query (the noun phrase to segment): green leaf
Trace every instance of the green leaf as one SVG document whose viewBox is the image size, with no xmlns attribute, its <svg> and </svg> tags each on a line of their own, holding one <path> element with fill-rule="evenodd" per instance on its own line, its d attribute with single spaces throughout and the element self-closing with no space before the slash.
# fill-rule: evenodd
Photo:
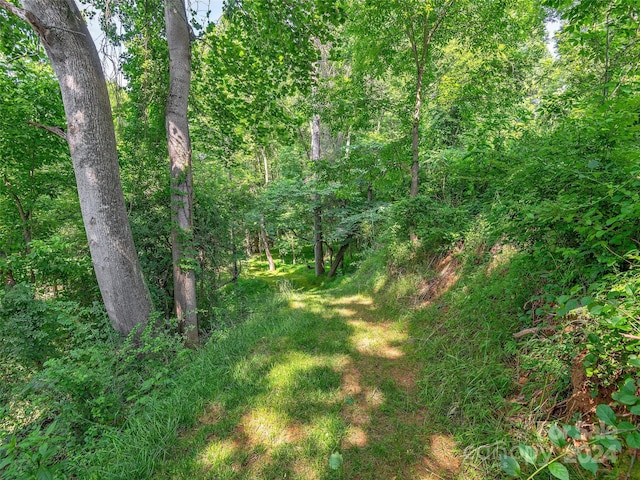
<svg viewBox="0 0 640 480">
<path fill-rule="evenodd" d="M 636 449 L 640 448 L 640 434 L 638 431 L 634 431 L 626 436 L 625 439 L 626 443 L 629 448 Z"/>
<path fill-rule="evenodd" d="M 585 470 L 589 471 L 595 475 L 598 469 L 598 465 L 595 461 L 589 454 L 581 452 L 582 453 L 578 453 L 577 458 L 579 463 Z"/>
<path fill-rule="evenodd" d="M 634 406 L 629 409 L 631 413 L 635 415 L 639 415 L 640 417 L 640 405 L 635 405 L 637 406 Z"/>
<path fill-rule="evenodd" d="M 605 437 L 599 437 L 596 442 L 604 447 L 609 450 L 614 450 L 618 452 L 622 451 L 622 446 L 619 440 L 612 436 L 607 436 Z"/>
<path fill-rule="evenodd" d="M 611 395 L 613 399 L 623 404 L 628 405 L 634 405 L 638 402 L 639 398 L 639 397 L 625 393 L 615 393 Z"/>
<path fill-rule="evenodd" d="M 38 480 L 53 480 L 54 478 L 51 472 L 45 467 L 41 466 L 38 470 L 36 475 Z"/>
<path fill-rule="evenodd" d="M 521 472 L 520 466 L 516 459 L 511 456 L 502 455 L 500 458 L 501 464 L 502 469 L 509 475 L 514 476 L 519 476 Z"/>
<path fill-rule="evenodd" d="M 579 429 L 574 425 L 566 425 L 562 426 L 564 427 L 566 434 L 570 437 L 574 439 L 580 439 L 581 437 L 581 433 Z"/>
<path fill-rule="evenodd" d="M 622 316 L 618 315 L 614 316 L 614 317 L 606 319 L 607 323 L 609 323 L 612 327 L 616 328 L 626 323 L 626 319 Z"/>
<path fill-rule="evenodd" d="M 599 304 L 593 304 L 588 307 L 590 313 L 594 315 L 597 315 L 601 313 L 603 309 L 603 306 Z"/>
<path fill-rule="evenodd" d="M 557 425 L 553 425 L 549 430 L 548 435 L 550 441 L 555 445 L 559 447 L 564 447 L 567 443 L 564 433 Z"/>
<path fill-rule="evenodd" d="M 354 405 L 355 403 L 354 399 L 350 396 L 349 396 L 345 398 L 345 403 L 350 406 Z"/>
<path fill-rule="evenodd" d="M 612 409 L 607 405 L 601 404 L 596 407 L 596 416 L 606 424 L 610 426 L 616 426 L 616 416 Z"/>
<path fill-rule="evenodd" d="M 580 301 L 580 304 L 583 306 L 587 306 L 591 304 L 595 301 L 592 297 L 588 297 L 582 297 Z"/>
<path fill-rule="evenodd" d="M 524 461 L 532 465 L 536 465 L 537 455 L 535 449 L 530 446 L 524 445 L 519 445 L 518 448 L 520 454 Z"/>
<path fill-rule="evenodd" d="M 592 160 L 587 164 L 587 168 L 592 169 L 593 169 L 597 168 L 600 164 L 601 163 L 596 160 Z"/>
<path fill-rule="evenodd" d="M 620 392 L 623 393 L 627 394 L 634 395 L 636 390 L 636 384 L 633 378 L 627 378 L 623 386 L 621 387 Z"/>
<path fill-rule="evenodd" d="M 565 308 L 567 313 L 579 307 L 580 306 L 577 300 L 575 299 L 571 299 L 566 303 Z"/>
<path fill-rule="evenodd" d="M 634 431 L 637 427 L 631 423 L 627 421 L 622 421 L 624 422 L 621 422 L 617 425 L 618 433 L 624 433 Z"/>
<path fill-rule="evenodd" d="M 551 474 L 555 477 L 562 480 L 569 480 L 569 475 L 568 471 L 565 466 L 557 462 L 555 462 L 548 465 L 548 469 Z"/>
<path fill-rule="evenodd" d="M 341 466 L 343 462 L 343 457 L 339 452 L 335 452 L 331 454 L 329 461 L 329 465 L 332 470 L 338 470 Z"/>
</svg>

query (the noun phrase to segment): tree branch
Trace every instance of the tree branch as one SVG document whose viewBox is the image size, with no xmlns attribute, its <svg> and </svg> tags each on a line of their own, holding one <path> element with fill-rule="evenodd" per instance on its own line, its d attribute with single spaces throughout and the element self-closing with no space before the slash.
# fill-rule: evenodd
<svg viewBox="0 0 640 480">
<path fill-rule="evenodd" d="M 65 141 L 67 141 L 67 136 L 63 129 L 59 127 L 53 127 L 40 124 L 36 122 L 29 121 L 28 124 L 35 127 L 43 129 L 61 138 Z"/>
<path fill-rule="evenodd" d="M 430 44 L 434 34 L 435 34 L 438 29 L 443 21 L 452 5 L 455 3 L 455 0 L 450 0 L 448 4 L 446 5 L 433 26 L 424 42 L 425 48 L 423 56 L 426 50 L 426 49 Z"/>
<path fill-rule="evenodd" d="M 415 32 L 411 21 L 409 27 L 406 28 L 406 34 L 409 39 L 417 69 L 420 69 L 420 62 L 418 54 L 417 47 L 415 40 Z"/>
<path fill-rule="evenodd" d="M 5 0 L 0 0 L 0 7 L 12 14 L 16 16 L 25 22 L 31 24 L 31 23 L 27 15 L 27 11 L 23 9 L 18 7 L 15 5 L 10 3 Z"/>
</svg>

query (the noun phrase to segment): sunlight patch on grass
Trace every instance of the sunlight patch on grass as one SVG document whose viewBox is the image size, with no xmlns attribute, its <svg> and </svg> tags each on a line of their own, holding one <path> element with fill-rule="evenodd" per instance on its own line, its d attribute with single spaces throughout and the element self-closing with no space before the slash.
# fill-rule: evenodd
<svg viewBox="0 0 640 480">
<path fill-rule="evenodd" d="M 355 295 L 341 297 L 337 300 L 329 303 L 333 306 L 340 305 L 354 305 L 369 306 L 373 306 L 373 299 L 366 295 L 359 294 Z"/>
<path fill-rule="evenodd" d="M 306 308 L 306 304 L 303 302 L 299 300 L 291 300 L 293 301 L 289 302 L 289 307 L 293 309 L 304 309 Z"/>
<path fill-rule="evenodd" d="M 287 421 L 278 410 L 263 407 L 254 409 L 244 415 L 241 420 L 238 430 L 240 435 L 245 438 L 246 444 L 252 447 L 260 445 L 265 445 L 272 447 L 297 440 L 300 435 L 300 430 L 289 426 Z"/>
<path fill-rule="evenodd" d="M 272 368 L 267 377 L 272 388 L 290 390 L 296 387 L 296 382 L 300 382 L 301 378 L 301 374 L 316 367 L 326 366 L 333 363 L 331 359 L 315 355 L 311 355 L 300 352 L 293 352 L 286 355 L 281 362 Z"/>
<path fill-rule="evenodd" d="M 268 363 L 270 357 L 264 353 L 255 353 L 250 357 L 242 360 L 237 363 L 233 369 L 232 374 L 233 378 L 237 381 L 244 382 L 249 382 L 253 381 L 260 369 Z"/>
<path fill-rule="evenodd" d="M 429 441 L 429 454 L 422 459 L 416 469 L 420 480 L 452 478 L 458 478 L 461 467 L 461 460 L 457 451 L 457 447 L 455 441 L 450 435 L 440 434 L 431 434 Z"/>
<path fill-rule="evenodd" d="M 520 249 L 516 245 L 505 243 L 506 244 L 498 243 L 490 249 L 491 256 L 491 260 L 487 268 L 487 273 L 492 273 L 495 269 L 506 265 L 519 253 Z"/>
<path fill-rule="evenodd" d="M 216 441 L 210 441 L 205 448 L 200 454 L 197 460 L 198 464 L 201 470 L 215 472 L 224 467 L 233 466 L 234 459 L 241 447 L 237 441 L 238 440 L 227 439 Z"/>
<path fill-rule="evenodd" d="M 357 315 L 358 313 L 356 310 L 348 308 L 334 308 L 334 312 L 343 317 L 352 317 Z"/>
<path fill-rule="evenodd" d="M 347 323 L 354 329 L 354 333 L 350 339 L 351 343 L 358 352 L 364 355 L 372 356 L 390 359 L 397 359 L 403 357 L 405 354 L 397 345 L 404 343 L 408 338 L 407 334 L 399 330 L 389 323 L 372 323 L 359 320 L 351 320 Z"/>
</svg>

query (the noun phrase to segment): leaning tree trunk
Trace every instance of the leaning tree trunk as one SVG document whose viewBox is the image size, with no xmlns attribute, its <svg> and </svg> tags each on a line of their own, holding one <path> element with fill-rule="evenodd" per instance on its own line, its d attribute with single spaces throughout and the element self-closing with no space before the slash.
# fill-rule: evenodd
<svg viewBox="0 0 640 480">
<path fill-rule="evenodd" d="M 191 53 L 190 30 L 187 21 L 184 0 L 166 0 L 165 5 L 166 32 L 170 59 L 169 73 L 170 81 L 166 112 L 166 128 L 171 170 L 172 247 L 174 283 L 174 304 L 181 331 L 186 333 L 188 344 L 198 344 L 198 339 L 195 267 L 195 251 L 193 247 L 193 227 L 192 208 L 193 200 L 191 148 L 187 112 L 191 70 Z"/>
<path fill-rule="evenodd" d="M 114 328 L 125 335 L 137 327 L 146 324 L 152 305 L 148 289 L 145 283 L 130 229 L 119 174 L 115 135 L 108 92 L 97 51 L 82 16 L 73 0 L 23 0 L 23 10 L 4 0 L 0 0 L 0 6 L 29 23 L 40 37 L 60 84 L 67 122 L 67 137 L 74 169 L 82 215 L 96 276 L 105 306 Z"/>
<path fill-rule="evenodd" d="M 340 248 L 337 254 L 335 259 L 332 263 L 328 276 L 330 278 L 335 276 L 338 268 L 343 262 L 345 254 L 350 244 L 351 238 L 352 237 L 348 237 L 346 241 Z"/>
</svg>

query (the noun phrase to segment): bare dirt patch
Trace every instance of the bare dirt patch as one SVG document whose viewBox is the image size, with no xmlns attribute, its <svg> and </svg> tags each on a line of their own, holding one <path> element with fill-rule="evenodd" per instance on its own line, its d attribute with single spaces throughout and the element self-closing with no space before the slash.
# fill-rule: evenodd
<svg viewBox="0 0 640 480">
<path fill-rule="evenodd" d="M 414 298 L 414 304 L 416 308 L 423 308 L 429 306 L 456 283 L 460 277 L 460 262 L 454 253 L 450 253 L 435 263 L 435 274 L 431 276 L 420 285 L 417 293 Z"/>
</svg>

